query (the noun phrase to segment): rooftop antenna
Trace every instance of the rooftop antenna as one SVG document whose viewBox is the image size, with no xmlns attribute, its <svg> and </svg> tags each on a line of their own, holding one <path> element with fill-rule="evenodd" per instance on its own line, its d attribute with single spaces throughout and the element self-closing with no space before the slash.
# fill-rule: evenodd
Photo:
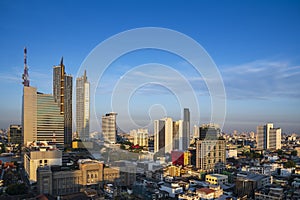
<svg viewBox="0 0 300 200">
<path fill-rule="evenodd" d="M 27 87 L 29 87 L 29 77 L 28 73 L 27 58 L 27 50 L 25 46 L 24 51 L 24 72 L 22 76 L 23 81 L 22 84 Z"/>
</svg>

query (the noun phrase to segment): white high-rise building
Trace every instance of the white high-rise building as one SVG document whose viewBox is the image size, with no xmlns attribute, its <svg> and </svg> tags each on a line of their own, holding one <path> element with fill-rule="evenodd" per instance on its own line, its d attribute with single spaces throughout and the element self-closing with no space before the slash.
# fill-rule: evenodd
<svg viewBox="0 0 300 200">
<path fill-rule="evenodd" d="M 281 129 L 279 128 L 275 128 L 273 127 L 273 123 L 267 123 L 266 125 L 258 126 L 257 127 L 257 139 L 256 137 L 257 143 L 257 148 L 260 149 L 280 149 L 281 147 Z"/>
<path fill-rule="evenodd" d="M 148 145 L 148 129 L 139 129 L 135 130 L 135 129 L 130 131 L 130 135 L 133 136 L 134 140 L 134 145 L 144 146 L 147 147 Z"/>
<path fill-rule="evenodd" d="M 86 72 L 87 71 L 85 71 L 83 76 L 76 79 L 76 128 L 78 136 L 82 139 L 85 140 L 89 138 L 90 120 L 90 84 L 87 79 Z"/>
<path fill-rule="evenodd" d="M 103 116 L 102 117 L 102 133 L 105 141 L 106 141 L 113 144 L 117 142 L 117 128 L 116 119 L 117 113 L 111 112 Z"/>
<path fill-rule="evenodd" d="M 173 123 L 172 118 L 165 118 L 163 119 L 154 121 L 154 152 L 161 152 L 162 154 L 169 153 L 173 150 Z"/>
</svg>

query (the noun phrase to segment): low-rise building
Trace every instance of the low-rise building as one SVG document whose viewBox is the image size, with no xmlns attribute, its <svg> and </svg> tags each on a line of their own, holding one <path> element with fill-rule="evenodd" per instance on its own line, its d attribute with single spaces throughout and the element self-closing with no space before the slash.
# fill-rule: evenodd
<svg viewBox="0 0 300 200">
<path fill-rule="evenodd" d="M 205 177 L 205 181 L 211 184 L 215 185 L 219 184 L 217 185 L 224 184 L 228 184 L 228 177 L 227 175 L 219 174 L 207 174 Z"/>
<path fill-rule="evenodd" d="M 165 183 L 162 185 L 161 186 L 160 190 L 168 192 L 170 197 L 175 198 L 175 196 L 181 194 L 179 193 L 183 193 L 183 187 L 182 187 L 177 183 Z"/>
<path fill-rule="evenodd" d="M 33 183 L 37 181 L 37 171 L 38 167 L 57 165 L 61 166 L 62 164 L 62 151 L 58 150 L 55 145 L 50 145 L 46 142 L 34 142 L 29 145 L 25 150 L 24 159 L 24 168 L 27 176 L 30 182 Z"/>
<path fill-rule="evenodd" d="M 38 174 L 37 189 L 40 194 L 44 194 L 46 193 L 55 196 L 65 195 L 77 192 L 79 192 L 81 188 L 85 188 L 86 187 L 98 189 L 100 185 L 102 185 L 105 183 L 113 183 L 117 185 L 121 183 L 120 177 L 120 173 L 119 169 L 115 168 L 109 168 L 105 167 L 103 163 L 95 160 L 83 159 L 78 161 L 79 169 L 74 170 L 67 168 L 63 168 L 59 166 L 47 166 L 38 168 Z"/>
<path fill-rule="evenodd" d="M 235 193 L 239 196 L 237 197 L 242 197 L 246 195 L 247 195 L 248 198 L 254 198 L 254 192 L 256 189 L 260 189 L 268 185 L 272 184 L 272 176 L 268 176 L 259 174 L 256 174 L 244 172 L 245 173 L 241 173 L 237 174 L 236 182 L 236 186 Z"/>
</svg>

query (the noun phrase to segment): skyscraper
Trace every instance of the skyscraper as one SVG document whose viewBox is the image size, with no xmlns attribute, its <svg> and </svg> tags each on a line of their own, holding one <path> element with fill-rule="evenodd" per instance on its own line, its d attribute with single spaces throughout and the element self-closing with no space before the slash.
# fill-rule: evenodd
<svg viewBox="0 0 300 200">
<path fill-rule="evenodd" d="M 90 116 L 90 87 L 89 83 L 87 79 L 86 71 L 85 71 L 83 76 L 76 79 L 76 130 L 78 134 L 79 138 L 85 140 L 89 138 Z"/>
<path fill-rule="evenodd" d="M 102 117 L 102 133 L 105 141 L 106 141 L 113 144 L 116 143 L 117 139 L 117 130 L 116 119 L 117 113 L 111 112 L 109 113 L 108 113 L 103 116 Z"/>
<path fill-rule="evenodd" d="M 190 142 L 190 112 L 188 108 L 184 108 L 183 125 L 183 129 L 182 144 L 182 148 L 183 150 L 187 150 L 189 146 Z"/>
<path fill-rule="evenodd" d="M 49 94 L 45 94 L 38 92 L 36 88 L 28 86 L 24 86 L 23 95 L 23 107 L 22 111 L 23 115 L 22 120 L 24 144 L 26 146 L 28 142 L 38 141 L 51 141 L 55 142 L 59 147 L 63 147 L 64 143 L 64 116 L 60 112 L 60 108 L 54 100 L 53 96 Z"/>
<path fill-rule="evenodd" d="M 257 127 L 257 148 L 260 149 L 280 149 L 281 147 L 281 129 L 279 128 L 275 128 L 273 127 L 273 123 L 267 123 L 266 125 L 258 126 Z"/>
<path fill-rule="evenodd" d="M 62 57 L 60 65 L 56 66 L 53 67 L 53 94 L 55 102 L 57 103 L 60 109 L 60 114 L 63 115 L 64 119 L 64 144 L 67 146 L 71 146 L 72 138 L 72 80 L 73 80 L 71 75 L 67 75 L 65 72 L 65 67 L 63 63 L 63 59 Z"/>
</svg>

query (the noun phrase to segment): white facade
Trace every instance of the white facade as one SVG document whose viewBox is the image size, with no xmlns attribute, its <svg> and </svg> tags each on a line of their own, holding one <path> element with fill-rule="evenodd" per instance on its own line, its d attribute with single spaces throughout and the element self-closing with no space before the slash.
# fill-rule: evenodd
<svg viewBox="0 0 300 200">
<path fill-rule="evenodd" d="M 116 119 L 117 113 L 112 112 L 110 113 L 105 114 L 107 115 L 102 116 L 102 133 L 105 141 L 111 143 L 111 144 L 115 144 L 117 140 L 117 130 Z"/>
<path fill-rule="evenodd" d="M 266 125 L 260 126 L 257 127 L 257 148 L 260 149 L 280 149 L 281 147 L 281 129 L 279 128 L 275 128 L 273 127 L 273 123 L 267 123 Z"/>
<path fill-rule="evenodd" d="M 62 165 L 62 153 L 61 151 L 57 149 L 47 150 L 48 146 L 44 146 L 46 147 L 43 147 L 38 150 L 31 151 L 31 150 L 24 154 L 24 168 L 30 182 L 36 182 L 37 180 L 37 171 L 38 167 L 56 165 Z"/>
<path fill-rule="evenodd" d="M 135 130 L 135 129 L 130 131 L 130 137 L 131 135 L 134 139 L 134 145 L 144 146 L 147 147 L 148 145 L 148 129 L 139 129 Z"/>
<path fill-rule="evenodd" d="M 88 139 L 89 137 L 90 117 L 90 85 L 88 81 L 87 80 L 86 71 L 85 71 L 83 76 L 76 79 L 76 130 L 80 139 Z"/>
<path fill-rule="evenodd" d="M 183 188 L 176 183 L 173 183 L 169 184 L 165 183 L 163 186 L 162 184 L 160 189 L 164 191 L 168 192 L 170 197 L 175 198 L 176 195 L 181 193 L 183 192 Z"/>
</svg>

